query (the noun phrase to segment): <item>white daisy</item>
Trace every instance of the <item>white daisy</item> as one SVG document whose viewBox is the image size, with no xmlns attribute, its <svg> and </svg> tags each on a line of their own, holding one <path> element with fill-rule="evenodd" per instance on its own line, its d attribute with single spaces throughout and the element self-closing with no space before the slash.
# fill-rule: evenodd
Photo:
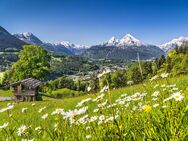
<svg viewBox="0 0 188 141">
<path fill-rule="evenodd" d="M 24 133 L 27 128 L 25 125 L 23 125 L 19 127 L 18 130 L 18 136 L 21 136 L 23 133 L 24 135 Z"/>
</svg>

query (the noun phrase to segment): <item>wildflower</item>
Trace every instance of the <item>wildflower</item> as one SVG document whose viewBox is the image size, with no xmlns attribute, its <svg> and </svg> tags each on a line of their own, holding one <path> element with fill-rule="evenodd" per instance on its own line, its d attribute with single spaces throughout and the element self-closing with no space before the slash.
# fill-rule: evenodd
<svg viewBox="0 0 188 141">
<path fill-rule="evenodd" d="M 54 126 L 54 130 L 55 132 L 58 128 L 58 126 L 57 122 Z"/>
<path fill-rule="evenodd" d="M 159 76 L 161 76 L 161 78 L 167 78 L 169 74 L 167 73 L 163 73 Z"/>
<path fill-rule="evenodd" d="M 18 136 L 21 136 L 23 133 L 24 135 L 24 133 L 27 128 L 25 125 L 23 125 L 19 127 L 18 130 Z"/>
<path fill-rule="evenodd" d="M 35 105 L 35 103 L 32 103 L 33 108 Z"/>
<path fill-rule="evenodd" d="M 126 92 L 125 94 L 122 94 L 121 97 L 126 97 L 127 96 Z"/>
<path fill-rule="evenodd" d="M 105 74 L 101 73 L 103 74 L 99 74 L 98 73 L 97 78 L 100 78 Z"/>
<path fill-rule="evenodd" d="M 135 82 L 132 81 L 127 81 L 127 85 L 131 85 Z"/>
<path fill-rule="evenodd" d="M 84 114 L 88 109 L 88 106 L 84 107 L 79 109 L 80 110 L 74 109 L 75 110 L 70 110 L 67 112 L 62 113 L 63 116 L 64 114 L 65 118 L 73 118 L 78 115 Z"/>
<path fill-rule="evenodd" d="M 30 139 L 23 139 L 20 141 L 34 141 L 34 139 L 28 140 Z"/>
<path fill-rule="evenodd" d="M 48 114 L 44 114 L 42 117 L 42 119 L 46 119 L 48 116 Z"/>
<path fill-rule="evenodd" d="M 87 88 L 88 93 L 91 89 L 90 85 L 88 88 L 87 86 Z"/>
<path fill-rule="evenodd" d="M 168 89 L 165 88 L 163 89 L 162 90 L 162 91 L 166 91 Z"/>
<path fill-rule="evenodd" d="M 100 117 L 99 115 L 99 120 L 103 121 L 105 118 L 104 114 L 103 116 L 102 114 Z"/>
<path fill-rule="evenodd" d="M 163 88 L 166 87 L 166 84 L 164 84 L 160 86 Z"/>
<path fill-rule="evenodd" d="M 151 81 L 156 80 L 158 77 L 158 75 L 156 75 L 149 80 Z"/>
<path fill-rule="evenodd" d="M 163 102 L 165 102 L 170 100 L 174 97 L 172 96 L 169 97 L 163 100 Z"/>
<path fill-rule="evenodd" d="M 159 98 L 152 98 L 153 101 L 155 101 Z"/>
<path fill-rule="evenodd" d="M 57 109 L 50 114 L 53 115 L 60 114 L 65 111 L 63 110 L 65 109 L 59 109 L 61 108 Z"/>
<path fill-rule="evenodd" d="M 109 121 L 114 121 L 114 117 L 112 116 L 109 117 L 103 122 L 107 123 Z"/>
<path fill-rule="evenodd" d="M 154 89 L 158 87 L 159 85 L 160 84 L 156 84 L 154 87 Z"/>
<path fill-rule="evenodd" d="M 69 118 L 70 124 L 71 124 L 75 123 L 75 119 L 73 118 Z"/>
<path fill-rule="evenodd" d="M 8 103 L 7 106 L 10 106 L 11 104 L 12 103 Z"/>
<path fill-rule="evenodd" d="M 98 107 L 103 107 L 107 104 L 108 100 L 105 101 L 105 102 L 98 104 Z"/>
<path fill-rule="evenodd" d="M 89 130 L 90 128 L 90 126 L 88 126 L 87 125 L 86 130 Z"/>
<path fill-rule="evenodd" d="M 184 96 L 182 96 L 180 92 L 177 92 L 172 95 L 172 97 L 176 100 L 174 101 L 179 101 L 183 100 Z"/>
<path fill-rule="evenodd" d="M 159 91 L 155 91 L 152 95 L 153 97 L 157 97 L 158 96 L 160 92 Z"/>
<path fill-rule="evenodd" d="M 142 102 L 140 102 L 137 104 L 141 107 L 142 106 Z"/>
<path fill-rule="evenodd" d="M 95 112 L 95 113 L 99 111 L 98 107 L 97 109 L 94 109 L 93 112 Z"/>
<path fill-rule="evenodd" d="M 22 113 L 25 113 L 28 108 L 22 108 Z"/>
<path fill-rule="evenodd" d="M 161 107 L 163 108 L 164 109 L 168 106 L 165 105 Z"/>
<path fill-rule="evenodd" d="M 171 88 L 176 87 L 176 84 L 171 84 L 173 85 L 169 85 L 166 87 Z"/>
<path fill-rule="evenodd" d="M 91 135 L 86 135 L 86 139 L 90 139 L 91 137 Z"/>
<path fill-rule="evenodd" d="M 47 108 L 45 107 L 42 108 L 37 111 L 40 113 Z"/>
<path fill-rule="evenodd" d="M 143 97 L 147 95 L 147 93 L 145 92 L 141 94 L 139 92 L 137 96 Z"/>
<path fill-rule="evenodd" d="M 178 91 L 180 89 L 176 88 L 172 88 L 173 91 Z"/>
<path fill-rule="evenodd" d="M 144 111 L 148 113 L 152 111 L 152 107 L 149 105 L 144 105 L 143 107 Z"/>
<path fill-rule="evenodd" d="M 88 115 L 86 115 L 84 116 L 77 121 L 77 123 L 86 124 L 87 122 Z"/>
<path fill-rule="evenodd" d="M 153 106 L 154 108 L 159 106 L 159 104 L 154 104 Z"/>
<path fill-rule="evenodd" d="M 35 131 L 38 131 L 42 129 L 39 125 L 38 127 L 35 128 Z"/>
<path fill-rule="evenodd" d="M 132 110 L 135 111 L 137 108 L 137 106 L 133 106 Z"/>
<path fill-rule="evenodd" d="M 91 98 L 86 98 L 88 99 L 85 99 L 80 102 L 75 106 L 77 107 L 81 107 L 83 104 L 92 100 Z"/>
<path fill-rule="evenodd" d="M 100 95 L 91 101 L 94 101 L 92 102 L 98 101 L 104 98 L 104 96 L 106 95 L 102 94 Z"/>
<path fill-rule="evenodd" d="M 4 123 L 1 127 L 0 125 L 0 129 L 2 129 L 6 128 L 9 124 L 8 122 L 6 123 Z"/>
<path fill-rule="evenodd" d="M 15 106 L 13 105 L 9 105 L 9 106 L 0 110 L 0 113 L 7 111 L 13 108 Z"/>
<path fill-rule="evenodd" d="M 98 118 L 97 116 L 92 116 L 89 121 L 92 122 L 96 121 Z"/>
<path fill-rule="evenodd" d="M 104 86 L 100 91 L 100 93 L 103 93 L 107 91 L 108 90 L 108 86 Z"/>
</svg>

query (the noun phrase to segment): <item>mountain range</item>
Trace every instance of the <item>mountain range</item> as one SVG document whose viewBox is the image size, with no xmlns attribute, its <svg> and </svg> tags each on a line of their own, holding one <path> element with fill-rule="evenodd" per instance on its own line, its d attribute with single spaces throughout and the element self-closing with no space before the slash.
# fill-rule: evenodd
<svg viewBox="0 0 188 141">
<path fill-rule="evenodd" d="M 154 45 L 150 45 L 143 42 L 137 39 L 131 35 L 129 33 L 122 38 L 121 39 L 117 39 L 114 37 L 110 38 L 109 40 L 102 43 L 98 45 L 93 46 L 86 50 L 83 54 L 83 56 L 84 56 L 96 59 L 101 59 L 105 58 L 110 59 L 121 59 L 132 60 L 137 59 L 137 55 L 139 54 L 139 57 L 142 59 L 149 59 L 160 56 L 161 55 L 165 53 L 158 47 Z"/>
<path fill-rule="evenodd" d="M 102 59 L 106 58 L 113 59 L 136 59 L 138 52 L 141 59 L 150 59 L 154 57 L 157 57 L 161 55 L 166 53 L 177 46 L 181 46 L 183 43 L 188 41 L 188 37 L 181 37 L 177 39 L 173 39 L 173 40 L 169 42 L 159 46 L 153 45 L 148 44 L 141 41 L 129 34 L 126 34 L 123 38 L 119 39 L 112 37 L 108 40 L 101 43 L 97 45 L 89 46 L 80 45 L 76 45 L 67 41 L 63 41 L 54 43 L 49 43 L 41 41 L 40 39 L 33 34 L 29 32 L 15 34 L 11 34 L 3 28 L 0 25 L 0 51 L 4 51 L 11 50 L 17 51 L 21 50 L 23 45 L 26 44 L 34 44 L 43 46 L 48 51 L 57 53 L 61 54 L 76 55 L 80 55 L 96 59 Z"/>
<path fill-rule="evenodd" d="M 31 33 L 29 32 L 24 32 L 26 33 L 12 34 L 12 35 L 21 40 L 29 44 L 34 44 L 43 46 L 44 48 L 50 51 L 52 51 L 58 53 L 72 55 L 76 54 L 75 55 L 81 54 L 81 52 L 82 52 L 87 48 L 89 47 L 81 45 L 76 45 L 71 43 L 67 41 L 63 41 L 55 43 L 49 43 L 41 41 L 40 39 Z"/>
</svg>

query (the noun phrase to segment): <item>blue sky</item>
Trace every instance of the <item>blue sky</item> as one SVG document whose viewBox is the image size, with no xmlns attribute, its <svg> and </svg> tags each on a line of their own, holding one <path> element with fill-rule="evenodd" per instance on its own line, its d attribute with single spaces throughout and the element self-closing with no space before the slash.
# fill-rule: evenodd
<svg viewBox="0 0 188 141">
<path fill-rule="evenodd" d="M 120 38 L 126 34 L 129 33 L 141 40 L 148 43 L 155 44 L 160 44 L 170 40 L 173 38 L 181 36 L 188 36 L 188 1 L 184 0 L 0 0 L 0 25 L 7 29 L 9 32 L 14 33 L 26 32 L 28 31 L 33 33 L 42 40 L 52 42 L 64 40 L 68 40 L 74 43 L 79 44 L 93 45 L 109 39 L 112 35 Z"/>
</svg>

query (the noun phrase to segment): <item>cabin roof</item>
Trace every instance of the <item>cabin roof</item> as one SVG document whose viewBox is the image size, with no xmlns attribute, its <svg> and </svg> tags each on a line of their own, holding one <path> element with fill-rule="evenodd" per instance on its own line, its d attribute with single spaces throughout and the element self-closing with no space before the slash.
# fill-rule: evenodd
<svg viewBox="0 0 188 141">
<path fill-rule="evenodd" d="M 41 85 L 42 85 L 42 82 L 36 79 L 30 78 L 26 78 L 28 79 L 24 79 L 22 80 L 11 84 L 10 86 L 13 86 L 21 84 L 27 87 L 36 88 Z"/>
</svg>

